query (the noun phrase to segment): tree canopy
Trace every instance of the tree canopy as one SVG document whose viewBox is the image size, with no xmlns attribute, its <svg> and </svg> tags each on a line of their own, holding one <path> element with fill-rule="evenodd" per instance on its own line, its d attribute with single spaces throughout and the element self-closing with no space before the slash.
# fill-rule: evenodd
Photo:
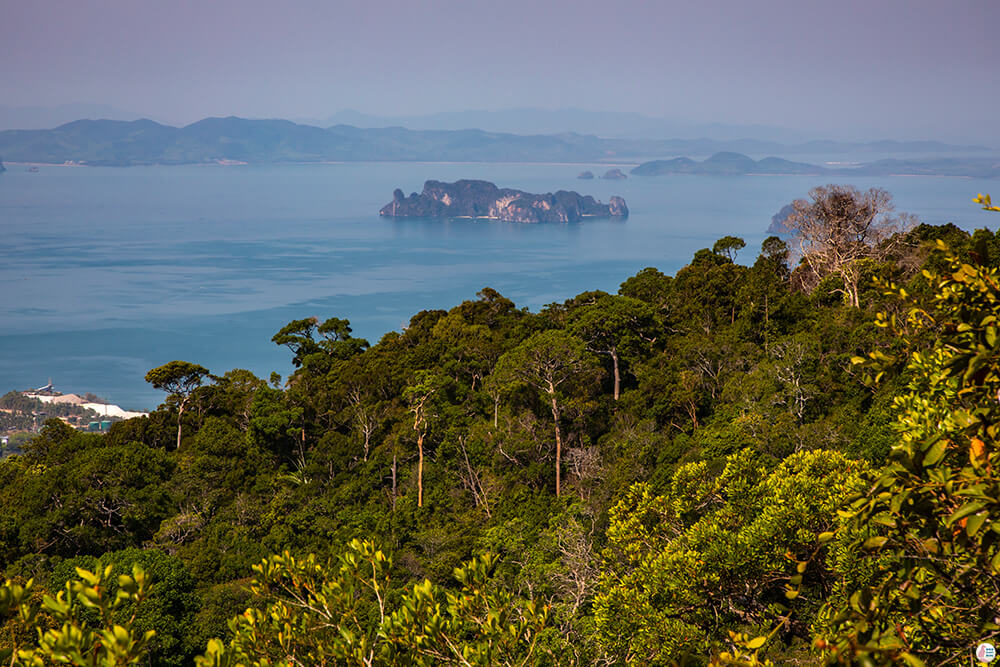
<svg viewBox="0 0 1000 667">
<path fill-rule="evenodd" d="M 767 238 L 753 263 L 737 264 L 735 236 L 699 251 L 673 277 L 648 267 L 625 279 L 616 294 L 592 290 L 530 313 L 490 288 L 447 310 L 424 310 L 373 345 L 353 336 L 347 319 L 306 317 L 281 328 L 273 342 L 289 346 L 295 371 L 282 383 L 237 368 L 219 376 L 189 361 L 155 367 L 145 377 L 168 397 L 149 417 L 117 422 L 107 434 L 84 434 L 53 418 L 17 453 L 0 458 L 0 655 L 11 664 L 287 665 L 306 664 L 426 665 L 755 664 L 964 664 L 974 643 L 1000 635 L 996 470 L 1000 240 L 989 230 L 923 225 L 877 241 L 867 233 L 847 270 L 809 279 L 811 265 L 790 266 L 791 250 L 779 237 Z M 864 193 L 837 191 L 845 210 L 866 206 Z"/>
</svg>

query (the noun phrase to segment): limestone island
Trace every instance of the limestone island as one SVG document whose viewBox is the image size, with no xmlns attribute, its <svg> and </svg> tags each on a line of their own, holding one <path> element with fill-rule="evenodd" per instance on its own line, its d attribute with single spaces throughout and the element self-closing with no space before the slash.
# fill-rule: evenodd
<svg viewBox="0 0 1000 667">
<path fill-rule="evenodd" d="M 621 197 L 613 196 L 607 204 L 575 192 L 561 190 L 554 193 L 534 194 L 512 189 L 501 189 L 491 182 L 476 180 L 460 180 L 451 184 L 428 179 L 421 194 L 413 193 L 407 198 L 399 188 L 394 191 L 392 201 L 380 210 L 380 216 L 389 217 L 456 218 L 473 218 L 526 223 L 557 222 L 577 222 L 585 218 L 625 218 L 629 215 L 626 203 Z"/>
</svg>

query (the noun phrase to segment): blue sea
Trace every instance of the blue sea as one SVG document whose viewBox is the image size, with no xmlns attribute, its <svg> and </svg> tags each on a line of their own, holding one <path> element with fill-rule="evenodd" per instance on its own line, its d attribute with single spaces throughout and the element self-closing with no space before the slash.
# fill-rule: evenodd
<svg viewBox="0 0 1000 667">
<path fill-rule="evenodd" d="M 269 338 L 289 320 L 312 316 L 349 318 L 356 334 L 375 342 L 386 332 L 400 329 L 421 309 L 453 307 L 488 285 L 532 311 L 594 288 L 614 292 L 625 279 L 649 265 L 671 274 L 723 235 L 738 235 L 748 242 L 737 261 L 752 263 L 772 216 L 785 204 L 827 181 L 808 176 L 666 176 L 615 181 L 575 179 L 583 168 L 601 174 L 612 165 L 356 163 L 319 165 L 96 168 L 10 165 L 0 180 L 0 393 L 52 383 L 62 392 L 93 392 L 129 409 L 150 409 L 164 398 L 142 380 L 146 370 L 174 359 L 198 362 L 217 374 L 243 367 L 263 377 L 291 372 L 289 350 L 274 345 Z M 532 192 L 572 189 L 608 202 L 611 195 L 623 195 L 632 213 L 628 220 L 536 225 L 466 220 L 390 220 L 376 215 L 397 187 L 418 192 L 426 179 L 452 181 L 471 177 Z M 897 208 L 932 224 L 953 222 L 967 230 L 998 224 L 1000 216 L 982 211 L 970 201 L 979 192 L 1000 192 L 996 181 L 926 177 L 854 178 L 857 188 L 883 187 L 893 194 Z"/>
</svg>

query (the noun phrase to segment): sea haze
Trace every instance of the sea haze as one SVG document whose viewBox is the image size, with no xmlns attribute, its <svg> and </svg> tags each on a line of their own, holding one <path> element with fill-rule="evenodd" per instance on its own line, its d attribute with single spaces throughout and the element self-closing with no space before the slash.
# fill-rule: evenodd
<svg viewBox="0 0 1000 667">
<path fill-rule="evenodd" d="M 220 374 L 234 367 L 247 368 L 265 378 L 273 371 L 288 374 L 290 353 L 269 340 L 289 320 L 310 316 L 350 318 L 355 333 L 374 342 L 387 331 L 398 330 L 420 309 L 450 308 L 488 285 L 531 310 L 594 288 L 614 292 L 622 281 L 648 265 L 672 274 L 696 252 L 727 233 L 744 237 L 749 245 L 738 261 L 752 262 L 773 213 L 824 180 L 813 176 L 755 176 L 733 177 L 675 175 L 612 181 L 575 179 L 584 168 L 600 174 L 614 165 L 355 163 L 323 165 L 95 168 L 41 167 L 36 173 L 16 164 L 0 177 L 0 225 L 6 242 L 0 248 L 0 392 L 43 385 L 50 378 L 61 391 L 91 391 L 129 408 L 152 408 L 164 397 L 142 381 L 147 369 L 177 358 L 197 362 Z M 475 177 L 534 193 L 571 189 L 606 201 L 615 194 L 625 197 L 632 214 L 628 221 L 597 220 L 571 225 L 378 218 L 377 210 L 391 199 L 393 188 L 419 192 L 425 179 L 452 180 Z M 894 195 L 897 206 L 930 223 L 953 222 L 968 230 L 995 222 L 970 201 L 977 192 L 988 191 L 995 181 L 929 177 L 854 178 L 858 188 L 884 187 Z"/>
</svg>

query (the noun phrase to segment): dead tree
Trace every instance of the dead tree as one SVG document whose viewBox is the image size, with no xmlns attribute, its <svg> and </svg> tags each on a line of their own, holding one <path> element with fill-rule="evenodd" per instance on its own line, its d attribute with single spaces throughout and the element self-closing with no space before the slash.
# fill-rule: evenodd
<svg viewBox="0 0 1000 667">
<path fill-rule="evenodd" d="M 844 296 L 846 302 L 853 307 L 860 307 L 859 286 L 867 262 L 884 262 L 896 251 L 902 239 L 901 233 L 912 227 L 915 221 L 910 214 L 893 214 L 892 196 L 885 190 L 874 188 L 862 193 L 852 186 L 831 184 L 814 188 L 809 192 L 809 199 L 799 199 L 792 203 L 793 211 L 784 223 L 797 240 L 799 254 L 812 278 L 811 282 L 814 286 L 829 275 L 837 275 L 841 280 L 842 286 L 836 290 Z"/>
</svg>

